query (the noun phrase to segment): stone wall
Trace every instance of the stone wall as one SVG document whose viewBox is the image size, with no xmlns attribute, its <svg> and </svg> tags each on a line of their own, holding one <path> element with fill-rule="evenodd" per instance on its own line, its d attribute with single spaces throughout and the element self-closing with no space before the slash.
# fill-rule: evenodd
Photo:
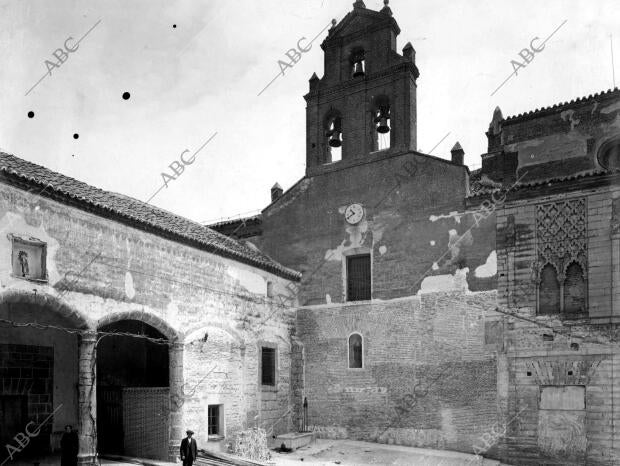
<svg viewBox="0 0 620 466">
<path fill-rule="evenodd" d="M 294 317 L 293 312 L 267 296 L 267 283 L 277 293 L 285 294 L 288 281 L 270 273 L 97 216 L 73 206 L 31 194 L 0 183 L 0 239 L 0 256 L 6 259 L 0 263 L 0 283 L 4 291 L 0 299 L 40 303 L 41 314 L 63 312 L 71 317 L 66 326 L 75 327 L 79 324 L 91 329 L 122 319 L 141 320 L 156 328 L 171 340 L 175 339 L 185 345 L 182 379 L 174 382 L 182 386 L 188 402 L 182 403 L 182 415 L 174 426 L 178 433 L 189 424 L 204 447 L 207 441 L 207 419 L 204 404 L 216 394 L 230 392 L 229 387 L 239 381 L 240 373 L 246 374 L 242 384 L 234 388 L 240 393 L 229 393 L 225 399 L 226 424 L 232 429 L 257 423 L 265 428 L 276 422 L 289 408 L 288 386 L 290 375 L 290 352 L 289 339 Z M 16 277 L 12 273 L 9 234 L 38 239 L 47 244 L 47 282 L 35 282 Z M 257 341 L 268 341 L 278 346 L 280 368 L 278 383 L 279 396 L 261 404 L 257 372 Z M 219 378 L 200 378 L 213 364 Z M 288 431 L 290 419 L 276 425 L 276 432 Z M 207 333 L 211 336 L 198 345 Z"/>
<path fill-rule="evenodd" d="M 498 387 L 498 400 L 505 420 L 514 419 L 500 445 L 498 457 L 522 464 L 581 464 L 604 465 L 619 464 L 620 438 L 616 427 L 620 420 L 619 400 L 617 391 L 619 339 L 617 322 L 620 316 L 612 301 L 618 283 L 613 280 L 614 255 L 613 205 L 620 195 L 618 184 L 602 179 L 528 189 L 497 211 L 498 295 L 499 309 L 506 314 L 494 323 L 499 359 L 500 383 Z M 556 312 L 551 315 L 541 315 L 536 306 L 541 299 L 537 289 L 538 250 L 537 211 L 540 205 L 562 205 L 580 200 L 584 200 L 585 212 L 582 219 L 572 215 L 563 225 L 570 228 L 571 222 L 585 222 L 587 306 L 585 314 L 569 315 Z M 556 235 L 558 245 L 562 235 L 559 231 Z"/>
</svg>

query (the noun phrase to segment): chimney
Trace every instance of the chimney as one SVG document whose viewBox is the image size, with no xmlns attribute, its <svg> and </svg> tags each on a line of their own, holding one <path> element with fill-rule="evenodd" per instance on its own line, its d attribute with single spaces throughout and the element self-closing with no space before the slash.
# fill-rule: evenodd
<svg viewBox="0 0 620 466">
<path fill-rule="evenodd" d="M 271 202 L 273 202 L 279 198 L 283 194 L 283 190 L 281 186 L 277 183 L 275 183 L 273 187 L 271 189 Z"/>
<path fill-rule="evenodd" d="M 454 164 L 463 165 L 464 161 L 464 151 L 461 146 L 459 142 L 457 142 L 451 150 L 451 157 L 452 161 Z"/>
<path fill-rule="evenodd" d="M 413 46 L 412 46 L 411 42 L 408 42 L 405 46 L 402 51 L 403 52 L 403 56 L 408 60 L 414 63 L 415 63 L 415 58 L 416 52 Z"/>
</svg>

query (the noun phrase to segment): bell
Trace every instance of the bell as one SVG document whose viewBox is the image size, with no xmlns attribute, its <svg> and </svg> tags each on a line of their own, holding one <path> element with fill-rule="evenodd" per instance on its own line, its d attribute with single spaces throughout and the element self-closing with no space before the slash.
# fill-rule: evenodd
<svg viewBox="0 0 620 466">
<path fill-rule="evenodd" d="M 328 142 L 330 147 L 339 147 L 343 144 L 340 138 L 340 132 L 335 130 L 331 132 L 331 134 Z"/>
<path fill-rule="evenodd" d="M 387 133 L 391 130 L 390 129 L 387 123 L 387 119 L 384 115 L 379 118 L 379 123 L 377 127 L 377 132 L 383 134 Z"/>
<path fill-rule="evenodd" d="M 360 61 L 354 62 L 353 75 L 354 78 L 364 76 L 365 74 L 363 66 L 363 63 Z"/>
</svg>

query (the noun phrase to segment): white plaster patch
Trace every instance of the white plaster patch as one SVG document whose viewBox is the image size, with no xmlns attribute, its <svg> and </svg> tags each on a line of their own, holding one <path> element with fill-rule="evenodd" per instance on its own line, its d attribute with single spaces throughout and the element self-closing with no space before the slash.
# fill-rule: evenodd
<svg viewBox="0 0 620 466">
<path fill-rule="evenodd" d="M 485 263 L 485 264 L 479 266 L 475 269 L 474 274 L 477 278 L 488 278 L 496 275 L 497 271 L 497 258 L 496 251 L 492 251 L 489 255 Z"/>
<path fill-rule="evenodd" d="M 451 211 L 449 214 L 432 215 L 428 218 L 432 222 L 434 222 L 441 219 L 449 219 L 453 218 L 457 224 L 460 224 L 461 218 L 464 214 L 465 213 L 461 214 L 457 211 Z"/>
<path fill-rule="evenodd" d="M 365 234 L 368 230 L 368 222 L 364 219 L 360 224 L 353 226 L 349 226 L 346 228 L 349 238 L 348 240 L 343 240 L 341 244 L 334 249 L 328 249 L 325 254 L 324 259 L 334 261 L 341 261 L 343 252 L 352 249 L 361 247 L 366 236 Z M 378 239 L 372 238 L 374 239 L 378 241 Z"/>
<path fill-rule="evenodd" d="M 435 240 L 431 240 L 430 243 L 431 246 L 435 246 L 436 244 Z"/>
<path fill-rule="evenodd" d="M 228 267 L 226 271 L 228 275 L 238 282 L 239 285 L 252 293 L 264 295 L 266 294 L 266 286 L 265 279 L 260 275 L 245 269 L 232 267 Z"/>
<path fill-rule="evenodd" d="M 179 310 L 178 306 L 175 301 L 170 301 L 164 311 L 164 317 L 166 321 L 171 323 L 175 328 L 179 323 Z"/>
<path fill-rule="evenodd" d="M 124 283 L 125 287 L 125 292 L 126 296 L 130 299 L 133 299 L 135 295 L 134 283 L 133 278 L 130 272 L 128 270 L 125 275 L 125 279 Z"/>
<path fill-rule="evenodd" d="M 379 247 L 379 252 L 382 256 L 383 255 L 387 252 L 387 247 L 384 245 L 383 245 Z"/>
<path fill-rule="evenodd" d="M 463 269 L 458 269 L 454 275 L 449 274 L 437 275 L 425 277 L 420 286 L 419 294 L 439 292 L 460 291 L 469 291 L 466 276 L 469 271 L 468 267 Z"/>
<path fill-rule="evenodd" d="M 473 237 L 471 234 L 471 230 L 467 230 L 461 237 L 456 230 L 452 229 L 448 231 L 449 237 L 448 246 L 451 253 L 451 259 L 446 264 L 451 264 L 459 257 L 460 251 L 461 246 L 471 246 L 473 243 Z"/>
<path fill-rule="evenodd" d="M 453 419 L 452 410 L 448 408 L 441 409 L 441 414 L 442 432 L 444 433 L 446 440 L 452 442 L 457 440 L 457 434 Z"/>
<path fill-rule="evenodd" d="M 438 262 L 434 262 L 432 266 L 432 270 L 438 270 L 439 268 L 438 264 L 436 263 Z"/>
<path fill-rule="evenodd" d="M 576 125 L 580 123 L 579 119 L 575 117 L 575 111 L 573 110 L 568 110 L 561 112 L 560 117 L 565 121 L 570 121 L 571 125 L 571 130 L 573 130 Z"/>
</svg>

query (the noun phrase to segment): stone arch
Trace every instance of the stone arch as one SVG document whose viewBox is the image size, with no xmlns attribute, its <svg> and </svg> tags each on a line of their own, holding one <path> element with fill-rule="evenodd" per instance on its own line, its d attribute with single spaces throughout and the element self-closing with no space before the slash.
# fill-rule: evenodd
<svg viewBox="0 0 620 466">
<path fill-rule="evenodd" d="M 207 325 L 203 325 L 185 333 L 183 343 L 188 344 L 198 339 L 202 339 L 204 337 L 205 333 L 214 328 L 220 329 L 226 333 L 241 346 L 245 346 L 245 341 L 242 335 L 238 332 L 231 328 L 230 326 L 215 322 Z"/>
<path fill-rule="evenodd" d="M 183 341 L 183 333 L 178 331 L 161 318 L 151 313 L 140 310 L 134 311 L 126 311 L 109 314 L 101 318 L 97 322 L 97 329 L 101 328 L 109 324 L 125 320 L 134 320 L 142 322 L 152 326 L 166 337 L 169 341 L 174 342 Z"/>
<path fill-rule="evenodd" d="M 37 292 L 22 290 L 8 290 L 0 293 L 0 304 L 26 304 L 41 307 L 54 312 L 58 315 L 68 320 L 79 330 L 90 330 L 94 329 L 93 322 L 64 300 L 55 296 L 42 292 Z"/>
</svg>

